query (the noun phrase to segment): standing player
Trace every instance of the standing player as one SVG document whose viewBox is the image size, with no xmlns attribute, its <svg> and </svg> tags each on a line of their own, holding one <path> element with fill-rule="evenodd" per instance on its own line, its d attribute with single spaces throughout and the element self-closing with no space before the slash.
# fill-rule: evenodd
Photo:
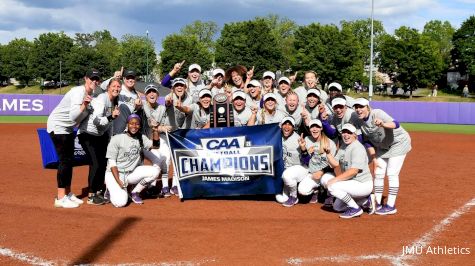
<svg viewBox="0 0 475 266">
<path fill-rule="evenodd" d="M 354 100 L 354 107 L 355 111 L 358 116 L 357 126 L 361 128 L 362 134 L 365 140 L 369 141 L 374 147 L 373 152 L 369 151 L 376 169 L 374 170 L 375 176 L 374 187 L 376 199 L 378 205 L 382 205 L 382 196 L 384 189 L 384 178 L 387 174 L 389 186 L 387 203 L 376 210 L 376 214 L 382 215 L 395 214 L 397 211 L 395 204 L 399 188 L 399 175 L 407 153 L 411 150 L 411 139 L 408 133 L 400 126 L 399 122 L 394 119 L 382 110 L 378 109 L 371 109 L 368 99 L 359 98 Z"/>
<path fill-rule="evenodd" d="M 119 110 L 117 106 L 117 98 L 120 92 L 121 86 L 121 80 L 113 78 L 109 80 L 106 92 L 100 94 L 91 101 L 92 111 L 87 118 L 83 120 L 79 127 L 78 134 L 79 141 L 85 152 L 89 160 L 88 187 L 89 191 L 87 204 L 100 205 L 107 203 L 101 192 L 104 188 L 104 178 L 107 161 L 105 157 L 108 143 L 112 134 L 112 122 L 119 114 Z"/>
<path fill-rule="evenodd" d="M 54 144 L 59 160 L 57 175 L 57 196 L 54 202 L 54 206 L 60 208 L 76 208 L 84 202 L 77 198 L 71 191 L 71 185 L 73 169 L 74 147 L 74 141 L 75 137 L 74 130 L 74 126 L 80 123 L 92 111 L 89 105 L 92 100 L 92 93 L 99 84 L 100 80 L 100 72 L 94 69 L 86 73 L 84 78 L 85 84 L 71 89 L 63 98 L 59 104 L 55 108 L 49 116 L 47 122 L 47 130 Z"/>
<path fill-rule="evenodd" d="M 252 126 L 256 124 L 256 118 L 258 109 L 255 105 L 250 108 L 246 104 L 246 99 L 248 95 L 242 91 L 237 91 L 233 93 L 232 99 L 233 111 L 234 122 L 234 126 L 238 127 L 239 126 Z"/>
<path fill-rule="evenodd" d="M 160 168 L 156 166 L 143 165 L 144 154 L 143 153 L 144 149 L 158 148 L 160 142 L 158 130 L 157 126 L 153 126 L 153 139 L 152 141 L 140 132 L 141 120 L 137 114 L 131 114 L 127 119 L 127 131 L 121 134 L 115 135 L 111 140 L 108 146 L 106 156 L 108 160 L 108 165 L 105 179 L 106 185 L 110 193 L 110 201 L 116 207 L 122 207 L 126 205 L 128 201 L 128 197 L 127 188 L 128 184 L 137 184 L 132 190 L 130 196 L 133 202 L 137 204 L 144 204 L 139 194 L 143 189 L 156 180 L 160 172 Z"/>
</svg>

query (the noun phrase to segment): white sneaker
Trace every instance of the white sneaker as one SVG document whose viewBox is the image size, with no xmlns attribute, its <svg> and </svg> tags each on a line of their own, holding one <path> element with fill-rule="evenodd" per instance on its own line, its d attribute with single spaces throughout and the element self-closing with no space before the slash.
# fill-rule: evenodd
<svg viewBox="0 0 475 266">
<path fill-rule="evenodd" d="M 74 202 L 70 200 L 68 196 L 65 196 L 61 199 L 59 199 L 55 198 L 54 207 L 59 208 L 76 208 L 80 206 L 79 204 Z"/>
<path fill-rule="evenodd" d="M 276 194 L 276 196 L 275 197 L 277 202 L 281 204 L 282 204 L 288 200 L 288 196 L 284 194 Z"/>
<path fill-rule="evenodd" d="M 66 196 L 68 197 L 70 201 L 74 202 L 80 205 L 84 203 L 83 200 L 80 199 L 76 197 L 76 195 L 71 192 Z"/>
</svg>

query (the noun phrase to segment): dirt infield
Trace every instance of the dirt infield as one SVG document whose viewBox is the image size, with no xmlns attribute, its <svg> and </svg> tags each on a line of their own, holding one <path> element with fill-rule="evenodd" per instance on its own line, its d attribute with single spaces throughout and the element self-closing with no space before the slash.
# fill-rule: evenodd
<svg viewBox="0 0 475 266">
<path fill-rule="evenodd" d="M 177 198 L 146 200 L 143 206 L 133 205 L 118 209 L 109 204 L 104 206 L 85 206 L 71 210 L 52 208 L 56 189 L 56 170 L 43 170 L 36 128 L 44 126 L 40 124 L 21 125 L 0 124 L 0 143 L 2 158 L 0 165 L 2 184 L 0 188 L 0 265 L 52 264 L 122 264 L 126 263 L 164 265 L 257 265 L 359 263 L 366 265 L 424 265 L 428 264 L 467 265 L 475 262 L 475 179 L 472 175 L 475 168 L 475 143 L 473 135 L 456 135 L 433 133 L 412 133 L 413 150 L 406 159 L 401 175 L 401 183 L 397 206 L 399 212 L 391 217 L 363 215 L 359 218 L 347 220 L 339 219 L 337 214 L 322 210 L 320 204 L 300 204 L 292 208 L 285 208 L 272 201 L 260 200 L 191 200 L 182 202 Z M 79 195 L 87 184 L 87 167 L 76 167 L 74 171 L 73 192 Z M 446 255 L 427 253 L 428 249 L 436 246 L 468 250 L 470 254 Z M 423 243 L 423 255 L 401 255 L 403 247 L 416 242 Z"/>
</svg>

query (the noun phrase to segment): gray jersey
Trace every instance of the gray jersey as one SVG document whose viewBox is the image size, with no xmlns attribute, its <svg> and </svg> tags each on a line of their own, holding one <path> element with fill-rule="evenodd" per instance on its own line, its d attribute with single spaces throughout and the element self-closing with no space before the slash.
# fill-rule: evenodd
<svg viewBox="0 0 475 266">
<path fill-rule="evenodd" d="M 357 125 L 359 120 L 358 116 L 357 115 L 353 109 L 347 108 L 347 109 L 342 119 L 339 118 L 335 115 L 331 116 L 330 119 L 329 123 L 337 130 L 339 135 L 341 135 L 341 131 L 344 124 L 349 123 L 353 125 Z M 361 131 L 357 129 L 357 135 L 361 135 Z"/>
<path fill-rule="evenodd" d="M 252 112 L 249 107 L 246 106 L 241 112 L 237 112 L 233 107 L 234 125 L 235 127 L 244 126 L 246 126 L 248 123 L 252 114 Z"/>
<path fill-rule="evenodd" d="M 311 108 L 307 105 L 309 104 L 305 104 L 305 109 L 309 112 L 310 116 L 310 120 L 315 119 L 319 119 L 319 110 L 318 105 L 313 108 Z"/>
<path fill-rule="evenodd" d="M 287 105 L 286 104 L 283 110 L 282 110 L 286 115 L 287 116 L 291 116 L 295 121 L 295 130 L 299 130 L 298 129 L 301 125 L 303 123 L 302 114 L 303 109 L 299 104 L 296 109 L 296 110 L 292 112 L 292 111 L 289 110 Z"/>
<path fill-rule="evenodd" d="M 89 104 L 85 110 L 81 112 L 80 108 L 86 95 L 86 91 L 85 86 L 78 86 L 73 88 L 67 93 L 64 96 L 58 105 L 54 109 L 48 117 L 47 124 L 47 132 L 49 133 L 53 132 L 56 134 L 69 134 L 73 133 L 74 126 L 79 124 L 82 120 L 86 118 L 91 111 L 92 113 L 92 108 Z"/>
<path fill-rule="evenodd" d="M 85 133 L 97 136 L 101 136 L 105 134 L 112 135 L 111 127 L 113 123 L 106 118 L 111 115 L 114 107 L 107 93 L 102 93 L 92 100 L 90 104 L 92 108 L 92 113 L 85 119 L 80 123 L 78 134 Z"/>
<path fill-rule="evenodd" d="M 325 103 L 325 107 L 329 115 L 333 115 L 334 112 L 331 103 L 332 99 L 330 98 L 328 98 Z M 347 109 L 348 108 L 353 110 L 353 106 L 354 98 L 351 97 L 346 95 L 342 95 L 345 97 Z"/>
<path fill-rule="evenodd" d="M 193 103 L 189 106 L 191 113 L 187 114 L 185 120 L 185 121 L 182 127 L 184 129 L 189 129 L 189 128 L 193 129 L 202 128 L 210 121 L 210 117 L 209 108 L 206 110 L 200 107 L 199 103 Z"/>
<path fill-rule="evenodd" d="M 365 147 L 357 140 L 354 140 L 350 145 L 342 144 L 335 157 L 335 159 L 339 162 L 342 172 L 344 172 L 351 168 L 359 169 L 358 173 L 353 177 L 349 179 L 361 182 L 366 182 L 372 180 L 372 176 L 370 170 L 368 166 L 368 158 Z"/>
<path fill-rule="evenodd" d="M 287 138 L 287 139 L 283 137 L 282 139 L 282 143 L 284 166 L 286 169 L 292 166 L 297 165 L 301 165 L 300 158 L 301 152 L 300 147 L 298 142 L 299 138 L 298 134 L 294 132 L 292 135 Z"/>
<path fill-rule="evenodd" d="M 184 123 L 187 115 L 176 108 L 172 105 L 169 106 L 166 106 L 166 117 L 164 121 L 164 125 L 167 125 L 172 127 L 172 131 L 182 127 Z M 182 106 L 191 106 L 192 102 L 192 98 L 185 94 L 185 98 L 182 99 Z M 173 100 L 174 102 L 178 101 L 178 97 L 173 93 Z"/>
<path fill-rule="evenodd" d="M 299 98 L 299 102 L 302 103 L 306 103 L 306 100 L 308 88 L 307 88 L 304 86 L 299 86 L 301 87 L 297 87 L 294 91 L 298 96 Z M 324 103 L 326 102 L 328 98 L 328 94 L 323 90 L 322 89 L 314 88 L 320 91 L 320 101 Z"/>
<path fill-rule="evenodd" d="M 276 97 L 277 107 L 282 110 L 284 110 L 286 105 L 286 99 L 285 101 L 286 95 L 281 94 L 280 90 L 276 89 L 274 89 L 274 93 Z"/>
<path fill-rule="evenodd" d="M 129 90 L 128 87 L 127 89 L 123 83 L 121 89 L 118 99 L 118 105 L 122 105 L 123 104 L 127 105 L 127 106 L 132 114 L 135 110 L 135 100 L 139 97 L 135 89 Z"/>
<path fill-rule="evenodd" d="M 328 160 L 326 155 L 324 152 L 320 153 L 320 142 L 315 140 L 312 136 L 308 136 L 305 139 L 307 151 L 308 150 L 312 147 L 314 148 L 314 151 L 309 162 L 309 171 L 310 173 L 314 173 L 318 171 L 320 171 L 329 166 Z M 333 155 L 337 154 L 336 153 L 336 146 L 334 142 L 333 141 L 329 141 L 330 149 L 330 153 Z"/>
<path fill-rule="evenodd" d="M 106 158 L 113 160 L 116 162 L 119 172 L 123 173 L 124 172 L 128 173 L 133 171 L 136 167 L 142 164 L 140 153 L 141 155 L 141 149 L 140 145 L 139 140 L 131 137 L 126 133 L 121 133 L 123 134 L 118 134 L 112 137 L 110 142 L 107 148 Z M 144 135 L 142 135 L 143 143 L 144 147 L 143 148 L 149 150 L 152 146 L 152 141 Z M 107 166 L 107 171 L 110 172 L 110 165 Z"/>
<path fill-rule="evenodd" d="M 158 125 L 162 125 L 165 124 L 166 116 L 166 107 L 162 105 L 158 105 L 154 108 L 150 106 L 151 105 L 147 102 L 146 101 L 143 105 L 143 109 L 147 119 L 152 119 L 156 121 Z M 143 132 L 147 137 L 151 138 L 152 136 L 152 131 L 149 125 L 147 128 L 144 128 Z M 147 123 L 142 123 L 148 125 L 148 120 Z"/>
<path fill-rule="evenodd" d="M 193 103 L 197 103 L 199 100 L 199 92 L 206 87 L 206 86 L 202 80 L 201 79 L 199 80 L 195 83 L 191 82 L 188 78 L 187 83 L 187 92 L 189 96 L 190 94 Z"/>
<path fill-rule="evenodd" d="M 277 108 L 273 114 L 266 113 L 264 108 L 258 114 L 256 124 L 263 125 L 263 124 L 280 123 L 287 115 L 282 111 L 278 109 Z"/>
<path fill-rule="evenodd" d="M 395 120 L 381 109 L 373 109 L 370 113 L 367 121 L 359 120 L 357 126 L 360 128 L 365 140 L 370 141 L 375 147 L 377 156 L 383 158 L 389 158 L 406 154 L 411 150 L 411 139 L 408 133 L 401 127 L 394 129 L 386 129 L 382 127 L 379 127 L 374 124 L 374 120 L 378 118 L 385 122 L 391 122 Z"/>
</svg>

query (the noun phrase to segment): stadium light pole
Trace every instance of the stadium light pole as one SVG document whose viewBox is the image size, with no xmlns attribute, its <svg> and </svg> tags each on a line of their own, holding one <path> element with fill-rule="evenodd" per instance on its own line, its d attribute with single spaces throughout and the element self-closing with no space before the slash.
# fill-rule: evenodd
<svg viewBox="0 0 475 266">
<path fill-rule="evenodd" d="M 149 32 L 150 31 L 146 30 L 146 37 L 147 41 L 146 46 L 146 75 L 145 82 L 148 82 L 149 69 L 148 54 L 148 48 Z"/>
<path fill-rule="evenodd" d="M 371 32 L 370 51 L 370 61 L 369 80 L 369 95 L 368 97 L 370 102 L 372 100 L 373 92 L 373 49 L 374 35 L 373 31 L 374 17 L 374 0 L 372 0 L 371 15 Z"/>
<path fill-rule="evenodd" d="M 59 63 L 60 73 L 59 77 L 60 89 L 60 94 L 62 94 L 61 90 L 62 88 L 62 62 L 60 59 Z"/>
</svg>

